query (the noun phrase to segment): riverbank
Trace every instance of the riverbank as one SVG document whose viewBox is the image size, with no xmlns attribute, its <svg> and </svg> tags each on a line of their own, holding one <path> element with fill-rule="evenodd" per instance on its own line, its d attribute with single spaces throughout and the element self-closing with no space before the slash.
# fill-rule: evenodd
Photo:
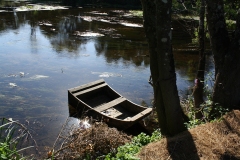
<svg viewBox="0 0 240 160">
<path fill-rule="evenodd" d="M 177 160 L 186 159 L 228 159 L 235 160 L 240 159 L 240 110 L 234 110 L 224 116 L 222 120 L 197 126 L 196 128 L 191 129 L 173 137 L 168 138 L 164 138 L 157 142 L 148 144 L 147 146 L 143 147 L 138 156 L 141 160 L 154 159 L 179 159 Z"/>
<path fill-rule="evenodd" d="M 30 155 L 25 153 L 25 158 L 46 159 L 100 159 L 105 160 L 130 159 L 139 159 L 143 160 L 154 159 L 175 159 L 180 160 L 189 159 L 193 160 L 208 159 L 226 159 L 235 160 L 240 159 L 240 110 L 234 110 L 224 115 L 221 119 L 208 123 L 196 126 L 196 127 L 183 132 L 173 137 L 162 137 L 159 131 L 152 132 L 152 137 L 143 133 L 133 137 L 133 136 L 124 132 L 120 131 L 115 128 L 111 128 L 102 122 L 95 122 L 90 126 L 87 119 L 83 120 L 78 126 L 66 125 L 65 123 L 54 144 L 51 148 L 46 148 L 46 152 L 42 152 L 39 156 L 32 154 Z M 34 141 L 35 145 L 26 147 L 17 150 L 16 146 L 8 146 L 9 150 L 5 147 L 0 153 L 6 157 L 11 157 L 11 155 L 22 157 L 20 152 L 34 147 L 37 152 L 37 146 L 35 141 L 26 127 L 18 122 L 11 119 L 4 119 L 8 122 L 0 127 L 4 130 L 3 126 L 14 124 L 18 129 L 19 127 L 24 131 L 19 134 L 18 132 L 18 138 L 29 134 L 30 139 Z M 7 142 L 3 144 L 12 144 L 16 138 L 7 136 L 5 137 L 11 141 Z M 26 144 L 19 139 L 16 139 L 19 144 Z M 7 129 L 8 134 L 13 131 Z M 0 149 L 4 147 L 1 143 Z M 84 126 L 83 124 L 89 124 Z"/>
<path fill-rule="evenodd" d="M 137 136 L 133 137 L 114 128 L 110 128 L 103 123 L 95 123 L 92 127 L 85 130 L 79 129 L 75 130 L 61 146 L 59 150 L 55 150 L 55 155 L 53 155 L 51 151 L 49 153 L 49 158 L 56 155 L 58 159 L 83 158 L 89 157 L 95 159 L 97 158 L 102 159 L 118 159 L 113 157 L 115 155 L 120 156 L 125 158 L 129 156 L 133 158 L 142 160 L 155 159 L 175 159 L 179 160 L 188 159 L 240 159 L 240 110 L 234 110 L 225 115 L 220 120 L 200 125 L 179 134 L 173 137 L 161 137 L 156 131 L 152 137 L 142 133 Z M 149 143 L 145 147 L 143 143 Z M 159 138 L 155 138 L 157 133 Z M 135 152 L 138 154 L 131 154 Z M 128 155 L 128 156 L 122 155 L 124 154 Z"/>
</svg>

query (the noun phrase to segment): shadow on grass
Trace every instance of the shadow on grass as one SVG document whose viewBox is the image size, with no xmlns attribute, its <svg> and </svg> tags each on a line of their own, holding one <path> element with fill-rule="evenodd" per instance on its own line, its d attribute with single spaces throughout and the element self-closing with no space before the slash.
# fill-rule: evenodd
<svg viewBox="0 0 240 160">
<path fill-rule="evenodd" d="M 169 153 L 169 159 L 176 160 L 182 160 L 187 159 L 196 160 L 200 160 L 199 156 L 201 156 L 202 155 L 198 155 L 197 149 L 195 145 L 194 140 L 192 136 L 189 131 L 184 131 L 184 132 L 179 134 L 179 135 L 172 137 L 167 138 L 167 149 Z"/>
</svg>

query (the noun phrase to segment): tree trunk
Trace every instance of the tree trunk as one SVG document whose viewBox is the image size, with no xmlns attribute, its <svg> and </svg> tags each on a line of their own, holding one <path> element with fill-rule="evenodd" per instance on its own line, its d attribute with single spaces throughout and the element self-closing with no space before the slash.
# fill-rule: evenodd
<svg viewBox="0 0 240 160">
<path fill-rule="evenodd" d="M 214 87 L 213 98 L 213 103 L 220 103 L 223 107 L 230 108 L 240 108 L 240 73 L 240 31 L 240 27 L 239 23 L 240 19 L 240 14 L 238 11 L 238 18 L 236 26 L 235 34 L 231 41 L 228 35 L 224 15 L 223 0 L 206 0 L 207 8 L 207 20 L 211 43 L 212 51 L 213 52 L 216 69 L 215 72 L 216 78 Z"/>
<path fill-rule="evenodd" d="M 224 12 L 224 8 L 223 1 L 221 0 L 206 0 L 207 8 L 207 15 L 206 13 L 208 28 L 210 36 L 211 46 L 214 57 L 215 67 L 215 77 L 216 79 L 217 75 L 222 68 L 223 67 L 224 59 L 224 58 L 228 51 L 229 47 L 230 40 L 229 39 L 225 21 Z"/>
<path fill-rule="evenodd" d="M 198 69 L 195 81 L 195 84 L 193 92 L 194 100 L 194 105 L 196 110 L 195 118 L 199 119 L 203 117 L 202 113 L 203 112 L 199 111 L 201 106 L 200 105 L 204 102 L 203 95 L 204 82 L 205 64 L 205 42 L 205 28 L 204 24 L 205 12 L 205 0 L 201 0 L 201 4 L 200 13 L 199 18 L 200 16 L 199 23 L 198 37 L 199 45 L 199 60 Z"/>
<path fill-rule="evenodd" d="M 154 94 L 154 106 L 156 107 L 159 123 L 160 129 L 163 134 L 173 135 L 178 133 L 184 130 L 185 128 L 183 123 L 182 112 L 179 99 L 178 94 L 176 83 L 176 78 L 174 62 L 172 51 L 171 39 L 172 35 L 171 30 L 171 12 L 172 0 L 161 0 L 163 1 L 155 0 L 141 0 L 143 9 L 144 26 L 147 39 L 149 44 L 150 60 L 150 67 L 153 84 Z"/>
</svg>

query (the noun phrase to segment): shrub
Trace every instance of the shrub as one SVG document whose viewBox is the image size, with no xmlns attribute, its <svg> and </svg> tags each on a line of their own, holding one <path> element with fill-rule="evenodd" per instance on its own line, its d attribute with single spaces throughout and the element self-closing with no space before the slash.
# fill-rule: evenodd
<svg viewBox="0 0 240 160">
<path fill-rule="evenodd" d="M 147 135 L 144 133 L 142 133 L 137 136 L 135 136 L 131 142 L 119 147 L 118 147 L 117 151 L 118 150 L 117 154 L 115 156 L 110 153 L 105 158 L 105 160 L 136 160 L 140 159 L 135 156 L 138 152 L 139 152 L 141 148 L 149 143 L 159 140 L 162 136 L 161 135 L 160 130 L 155 130 L 152 134 L 151 136 Z"/>
</svg>

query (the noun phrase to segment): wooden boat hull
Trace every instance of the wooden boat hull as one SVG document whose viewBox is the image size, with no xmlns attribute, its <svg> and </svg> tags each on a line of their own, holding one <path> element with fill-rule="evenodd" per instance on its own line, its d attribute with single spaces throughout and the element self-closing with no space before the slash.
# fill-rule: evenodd
<svg viewBox="0 0 240 160">
<path fill-rule="evenodd" d="M 78 116 L 90 116 L 96 119 L 101 120 L 105 122 L 110 126 L 115 127 L 121 129 L 126 129 L 141 120 L 147 116 L 152 113 L 152 108 L 143 107 L 132 102 L 123 97 L 109 86 L 103 79 L 96 81 L 70 89 L 68 91 L 68 99 L 69 105 L 77 110 Z"/>
</svg>

